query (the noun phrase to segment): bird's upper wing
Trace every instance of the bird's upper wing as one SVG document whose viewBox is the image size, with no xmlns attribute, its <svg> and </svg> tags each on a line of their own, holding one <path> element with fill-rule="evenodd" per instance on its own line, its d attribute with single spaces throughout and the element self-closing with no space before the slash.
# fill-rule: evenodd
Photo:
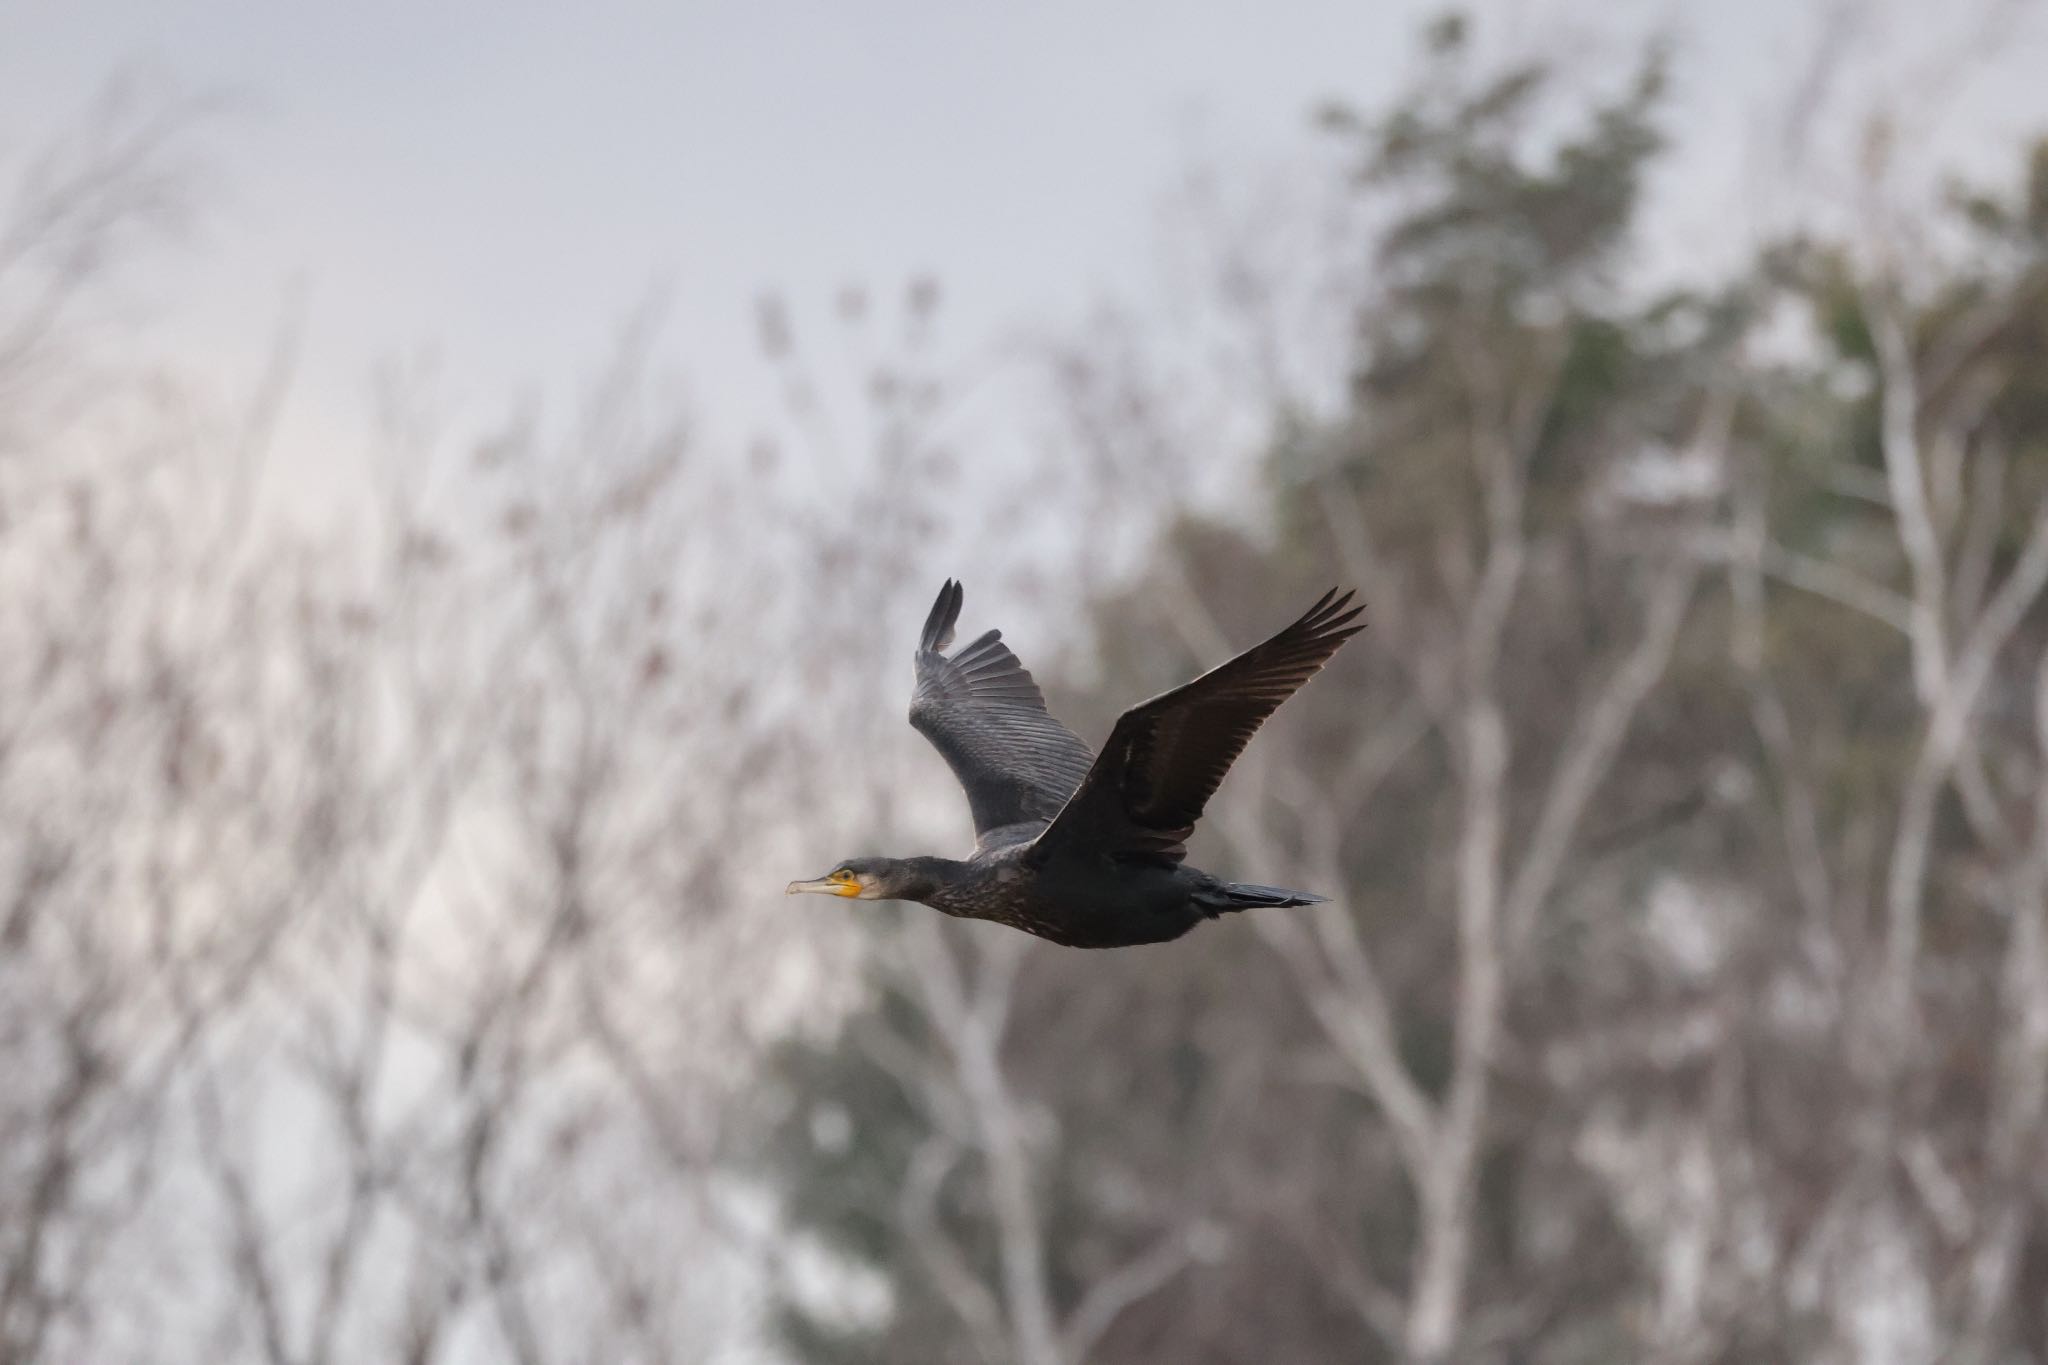
<svg viewBox="0 0 2048 1365">
<path fill-rule="evenodd" d="M 1084 742 L 1050 715 L 1035 680 L 993 629 L 949 657 L 942 652 L 950 643 L 963 599 L 962 587 L 950 578 L 941 589 L 924 626 L 915 662 L 917 680 L 908 718 L 947 760 L 967 794 L 978 837 L 1007 826 L 1051 820 L 1088 772 L 1093 755 Z"/>
<path fill-rule="evenodd" d="M 1079 789 L 1035 843 L 1033 856 L 1090 854 L 1154 858 L 1177 863 L 1185 856 L 1185 843 L 1206 804 L 1260 725 L 1332 657 L 1345 641 L 1365 627 L 1354 623 L 1363 608 L 1351 607 L 1352 594 L 1331 590 L 1299 619 L 1271 638 L 1188 683 L 1136 706 L 1122 716 Z"/>
</svg>

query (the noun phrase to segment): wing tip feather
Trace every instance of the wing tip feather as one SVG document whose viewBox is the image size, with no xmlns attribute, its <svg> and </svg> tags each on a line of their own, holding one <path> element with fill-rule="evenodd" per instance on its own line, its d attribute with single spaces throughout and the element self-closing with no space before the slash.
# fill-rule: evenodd
<svg viewBox="0 0 2048 1365">
<path fill-rule="evenodd" d="M 929 613 L 920 636 L 920 649 L 933 652 L 943 651 L 951 641 L 964 600 L 964 589 L 958 581 L 950 577 L 945 580 Z"/>
<path fill-rule="evenodd" d="M 1332 586 L 1289 630 L 1298 634 L 1303 644 L 1331 644 L 1332 651 L 1350 638 L 1366 629 L 1368 623 L 1360 619 L 1366 609 L 1363 603 L 1354 604 L 1357 590 Z"/>
</svg>

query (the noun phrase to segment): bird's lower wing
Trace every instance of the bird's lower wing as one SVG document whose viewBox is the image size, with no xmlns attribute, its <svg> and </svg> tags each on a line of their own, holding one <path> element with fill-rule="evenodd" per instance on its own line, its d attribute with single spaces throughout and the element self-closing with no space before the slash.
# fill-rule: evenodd
<svg viewBox="0 0 2048 1365">
<path fill-rule="evenodd" d="M 1332 589 L 1303 616 L 1271 638 L 1196 679 L 1125 712 L 1078 789 L 1034 845 L 1037 857 L 1097 854 L 1178 862 L 1185 856 L 1185 842 L 1217 787 L 1260 725 L 1331 658 L 1344 642 L 1364 628 L 1350 594 Z"/>
</svg>

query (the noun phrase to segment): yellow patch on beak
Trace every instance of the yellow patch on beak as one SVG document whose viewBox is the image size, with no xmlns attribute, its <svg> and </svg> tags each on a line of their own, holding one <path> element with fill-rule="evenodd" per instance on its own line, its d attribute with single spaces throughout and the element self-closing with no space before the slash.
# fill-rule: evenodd
<svg viewBox="0 0 2048 1365">
<path fill-rule="evenodd" d="M 797 881 L 787 884 L 786 894 L 810 893 L 835 895 L 844 898 L 858 898 L 862 893 L 863 888 L 859 878 L 850 873 L 838 872 L 825 878 L 812 881 Z"/>
</svg>

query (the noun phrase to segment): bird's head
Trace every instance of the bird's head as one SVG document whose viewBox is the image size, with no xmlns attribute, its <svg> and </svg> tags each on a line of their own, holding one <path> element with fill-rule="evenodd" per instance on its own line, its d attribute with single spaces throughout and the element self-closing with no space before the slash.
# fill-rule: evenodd
<svg viewBox="0 0 2048 1365">
<path fill-rule="evenodd" d="M 812 893 L 870 900 L 895 899 L 914 899 L 912 893 L 922 879 L 912 876 L 914 870 L 906 861 L 879 857 L 863 857 L 843 861 L 824 877 L 814 880 L 789 882 L 786 894 Z"/>
</svg>

